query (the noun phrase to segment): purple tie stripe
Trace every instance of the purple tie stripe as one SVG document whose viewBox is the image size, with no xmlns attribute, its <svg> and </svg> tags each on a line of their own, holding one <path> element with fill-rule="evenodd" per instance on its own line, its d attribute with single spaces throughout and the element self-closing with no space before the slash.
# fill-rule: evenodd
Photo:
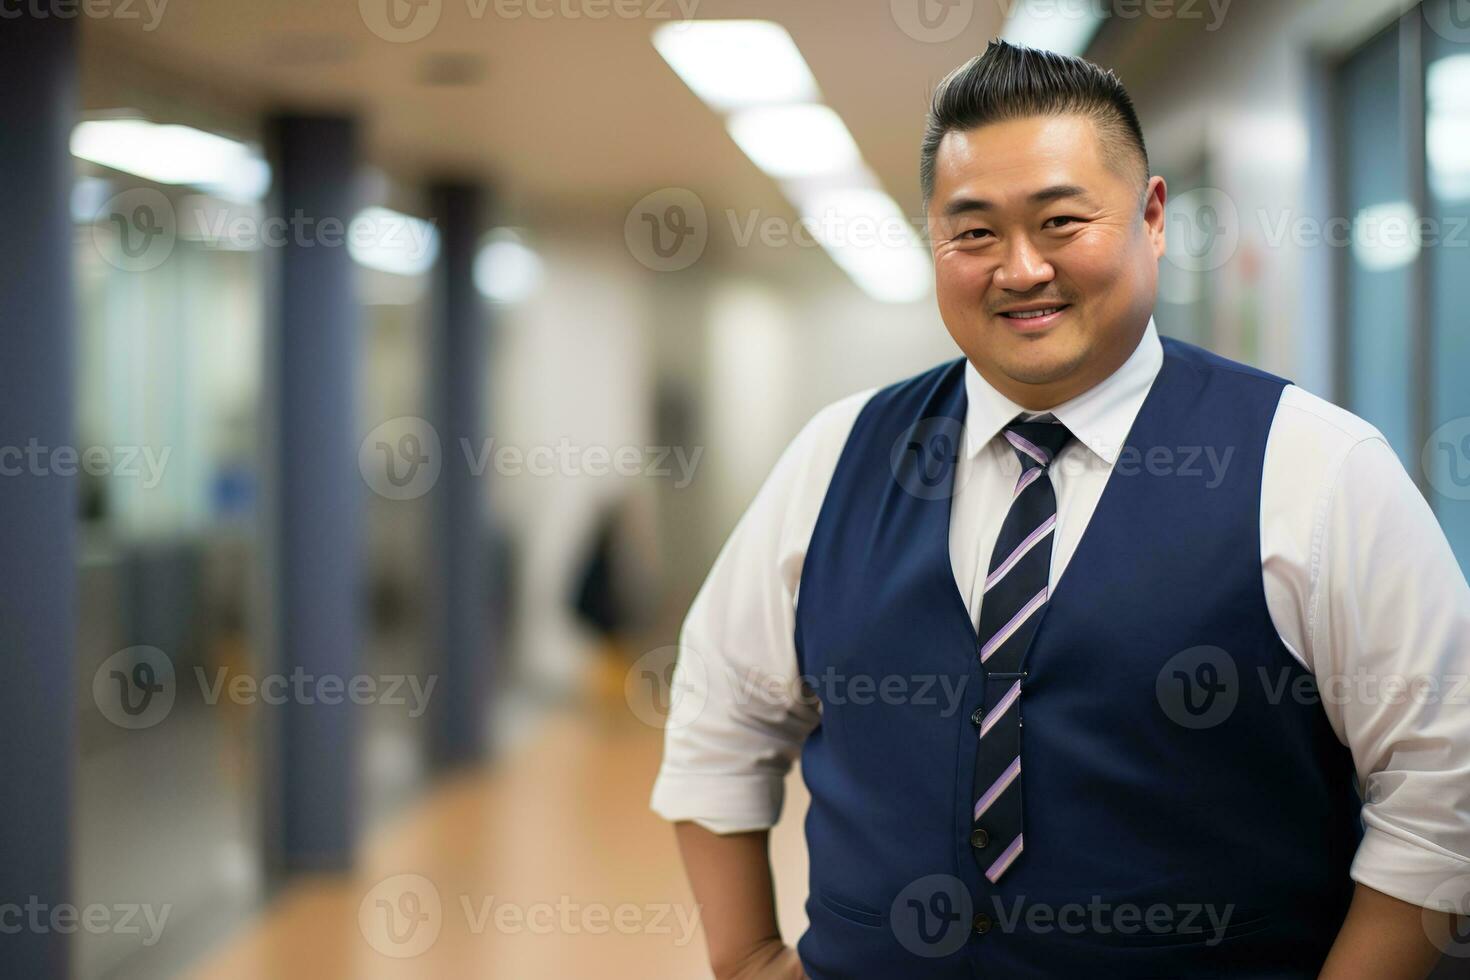
<svg viewBox="0 0 1470 980">
<path fill-rule="evenodd" d="M 984 591 L 988 593 L 1040 541 L 1053 531 L 1057 518 L 1054 513 L 1018 546 L 1005 561 L 990 574 L 985 583 Z M 1031 471 L 1039 473 L 1040 469 Z"/>
<path fill-rule="evenodd" d="M 1047 601 L 1048 590 L 1044 588 L 1024 606 L 1009 623 L 996 633 L 982 648 L 980 657 L 983 664 Z"/>
<path fill-rule="evenodd" d="M 1020 760 L 1018 756 L 996 780 L 988 790 L 977 800 L 974 810 L 974 820 L 978 821 L 990 806 L 1015 779 L 1020 774 Z"/>
<path fill-rule="evenodd" d="M 1014 431 L 1006 430 L 1004 434 L 1008 441 L 1017 449 L 1029 456 L 1043 467 L 1048 466 L 1051 460 L 1049 455 L 1044 450 Z"/>
<path fill-rule="evenodd" d="M 1012 706 L 1019 697 L 1020 689 L 1020 681 L 1016 680 L 984 719 L 979 736 L 983 738 L 1004 715 L 1007 710 Z"/>
<path fill-rule="evenodd" d="M 994 883 L 1003 875 L 1023 849 L 1023 835 L 1018 834 L 985 873 L 987 879 Z"/>
<path fill-rule="evenodd" d="M 1022 474 L 1018 481 L 1013 495 L 1013 499 L 1019 496 L 1022 492 L 1039 478 L 1046 471 L 1041 467 L 1036 467 L 1028 470 Z"/>
</svg>

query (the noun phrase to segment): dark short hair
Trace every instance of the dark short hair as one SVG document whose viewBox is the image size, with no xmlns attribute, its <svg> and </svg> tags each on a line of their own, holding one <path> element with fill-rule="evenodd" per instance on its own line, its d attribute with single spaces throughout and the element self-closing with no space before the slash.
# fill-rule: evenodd
<svg viewBox="0 0 1470 980">
<path fill-rule="evenodd" d="M 991 41 L 984 52 L 952 71 L 937 87 L 932 98 L 921 149 L 920 180 L 926 207 L 934 188 L 936 154 L 942 139 L 950 132 L 969 130 L 990 123 L 1042 115 L 1082 114 L 1094 121 L 1106 160 L 1122 172 L 1141 162 L 1145 183 L 1150 170 L 1142 131 L 1131 98 L 1114 72 L 1080 58 L 1008 43 L 998 38 Z"/>
</svg>

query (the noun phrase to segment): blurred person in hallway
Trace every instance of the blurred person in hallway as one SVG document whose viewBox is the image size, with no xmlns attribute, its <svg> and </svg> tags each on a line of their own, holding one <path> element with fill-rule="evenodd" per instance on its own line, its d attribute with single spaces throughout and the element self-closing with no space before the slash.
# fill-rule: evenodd
<svg viewBox="0 0 1470 980">
<path fill-rule="evenodd" d="M 1470 876 L 1470 714 L 1377 687 L 1342 690 L 1353 678 L 1446 678 L 1464 670 L 1470 643 L 1470 590 L 1431 511 L 1382 435 L 1368 423 L 1277 377 L 1159 335 L 1154 318 L 1167 189 L 1151 170 L 1139 120 L 1118 77 L 1084 60 L 997 42 L 942 81 L 930 107 L 920 164 L 941 317 L 964 356 L 891 386 L 859 392 L 821 410 L 788 447 L 723 549 L 685 621 L 674 690 L 703 707 L 669 730 L 652 806 L 675 825 L 718 978 L 1163 976 L 1423 980 L 1446 944 Z M 782 806 L 782 777 L 798 754 L 809 790 L 810 926 L 793 949 L 776 928 L 767 841 Z"/>
<path fill-rule="evenodd" d="M 631 493 L 606 504 L 597 515 L 570 601 L 579 621 L 596 636 L 595 661 L 589 673 L 585 696 L 602 724 L 611 729 L 637 721 L 628 711 L 625 699 L 626 677 L 635 659 L 636 636 L 651 625 L 657 610 L 656 560 L 653 545 L 653 524 L 646 508 L 647 498 Z"/>
</svg>

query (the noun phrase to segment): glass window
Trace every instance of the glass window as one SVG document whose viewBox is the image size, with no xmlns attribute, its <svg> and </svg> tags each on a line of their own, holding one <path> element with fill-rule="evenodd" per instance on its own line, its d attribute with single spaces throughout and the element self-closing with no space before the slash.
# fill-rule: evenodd
<svg viewBox="0 0 1470 980">
<path fill-rule="evenodd" d="M 1453 20 L 1457 9 L 1454 0 L 1433 0 L 1424 7 L 1425 141 L 1426 191 L 1434 243 L 1425 249 L 1429 283 L 1428 312 L 1430 338 L 1432 396 L 1429 429 L 1424 455 L 1431 501 L 1463 568 L 1470 568 L 1470 386 L 1465 379 L 1470 366 L 1470 224 L 1470 22 Z"/>
<path fill-rule="evenodd" d="M 1399 52 L 1399 30 L 1396 23 L 1373 39 L 1341 65 L 1338 77 L 1338 114 L 1342 143 L 1342 199 L 1345 216 L 1351 220 L 1351 244 L 1343 260 L 1345 313 L 1346 394 L 1349 408 L 1381 429 L 1409 468 L 1419 465 L 1414 426 L 1412 291 L 1417 250 L 1406 242 L 1415 217 L 1401 108 Z"/>
</svg>

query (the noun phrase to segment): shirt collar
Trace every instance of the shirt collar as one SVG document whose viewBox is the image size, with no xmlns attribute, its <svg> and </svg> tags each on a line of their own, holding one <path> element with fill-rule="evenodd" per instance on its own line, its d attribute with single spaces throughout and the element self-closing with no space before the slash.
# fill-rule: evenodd
<svg viewBox="0 0 1470 980">
<path fill-rule="evenodd" d="M 1152 316 L 1133 354 L 1113 374 L 1087 391 L 1048 411 L 1067 427 L 1078 441 L 1109 465 L 1114 464 L 1136 417 L 1162 365 L 1163 351 Z M 991 386 L 967 359 L 965 370 L 967 405 L 965 424 L 967 457 L 972 459 L 1018 415 L 1029 413 Z"/>
</svg>

